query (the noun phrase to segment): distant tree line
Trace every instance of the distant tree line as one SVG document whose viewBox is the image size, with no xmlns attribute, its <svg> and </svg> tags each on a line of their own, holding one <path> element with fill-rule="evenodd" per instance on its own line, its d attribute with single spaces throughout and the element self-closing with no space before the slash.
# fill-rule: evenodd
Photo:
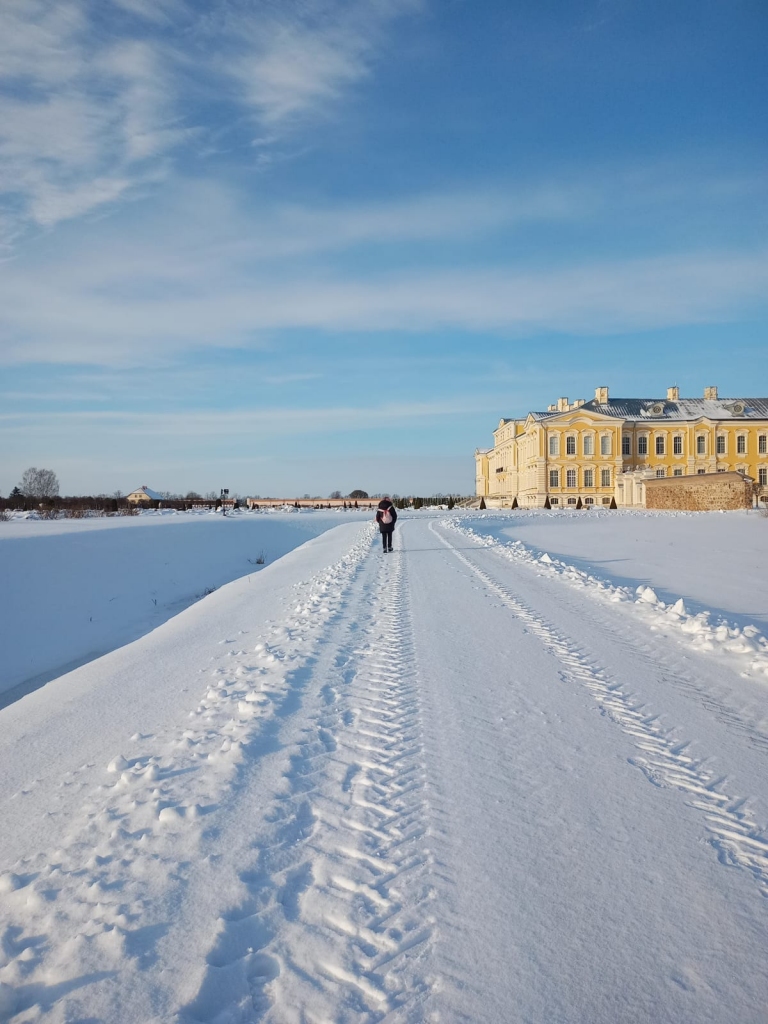
<svg viewBox="0 0 768 1024">
<path fill-rule="evenodd" d="M 76 516 L 89 514 L 128 515 L 137 514 L 140 509 L 156 509 L 160 507 L 182 511 L 197 507 L 221 507 L 221 497 L 212 490 L 204 494 L 191 490 L 184 495 L 167 491 L 159 492 L 161 500 L 143 501 L 138 506 L 128 501 L 120 489 L 109 494 L 61 496 L 58 478 L 54 470 L 29 467 L 7 498 L 0 497 L 0 510 L 35 511 L 39 514 L 54 517 L 58 515 Z M 390 494 L 392 500 L 398 509 L 431 507 L 443 504 L 452 509 L 461 496 L 440 494 L 424 497 Z M 372 502 L 386 496 L 382 493 L 370 495 L 363 489 L 354 489 L 346 497 L 338 490 L 332 492 L 328 499 L 345 502 L 343 508 L 358 509 L 361 501 Z M 322 508 L 325 499 L 304 494 L 301 500 L 313 502 L 316 508 Z M 229 495 L 228 503 L 237 506 L 245 503 L 234 492 Z M 299 508 L 299 500 L 294 500 L 293 504 Z"/>
</svg>

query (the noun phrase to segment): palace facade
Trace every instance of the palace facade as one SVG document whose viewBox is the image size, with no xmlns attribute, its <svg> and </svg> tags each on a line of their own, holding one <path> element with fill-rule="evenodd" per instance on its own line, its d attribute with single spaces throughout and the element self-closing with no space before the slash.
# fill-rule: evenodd
<svg viewBox="0 0 768 1024">
<path fill-rule="evenodd" d="M 608 387 L 598 387 L 592 401 L 560 399 L 544 412 L 531 412 L 523 419 L 502 419 L 494 433 L 494 447 L 476 450 L 476 494 L 490 506 L 510 507 L 516 502 L 520 507 L 565 506 L 598 505 L 643 506 L 645 479 L 680 476 L 736 471 L 753 479 L 763 500 L 768 499 L 768 398 L 719 399 L 717 387 L 705 387 L 703 398 L 681 398 L 678 387 L 669 387 L 665 398 L 639 399 L 610 398 Z"/>
</svg>

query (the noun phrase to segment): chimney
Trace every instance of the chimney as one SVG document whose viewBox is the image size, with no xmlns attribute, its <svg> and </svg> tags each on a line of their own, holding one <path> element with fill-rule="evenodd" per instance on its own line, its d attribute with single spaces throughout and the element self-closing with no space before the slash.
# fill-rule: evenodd
<svg viewBox="0 0 768 1024">
<path fill-rule="evenodd" d="M 676 402 L 679 401 L 680 395 L 679 387 L 677 385 L 667 388 L 667 400 Z"/>
<path fill-rule="evenodd" d="M 555 404 L 549 404 L 547 410 L 549 412 L 556 412 L 557 410 L 557 405 Z"/>
<path fill-rule="evenodd" d="M 717 386 L 709 386 L 704 388 L 704 400 L 718 400 L 718 390 Z"/>
<path fill-rule="evenodd" d="M 557 404 L 557 410 L 560 412 L 564 411 L 568 411 L 569 407 L 569 401 L 567 397 L 559 397 Z"/>
<path fill-rule="evenodd" d="M 595 402 L 599 404 L 607 404 L 609 400 L 609 388 L 606 386 L 596 388 L 595 393 Z"/>
</svg>

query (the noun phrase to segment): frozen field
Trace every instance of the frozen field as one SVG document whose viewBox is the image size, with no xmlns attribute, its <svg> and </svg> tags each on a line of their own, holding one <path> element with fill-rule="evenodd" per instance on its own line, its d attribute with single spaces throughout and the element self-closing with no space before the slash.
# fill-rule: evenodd
<svg viewBox="0 0 768 1024">
<path fill-rule="evenodd" d="M 768 643 L 768 520 L 752 515 L 406 513 L 398 523 L 393 554 L 383 556 L 370 523 L 327 517 L 259 517 L 226 572 L 240 576 L 130 643 L 49 682 L 0 712 L 0 1021 L 348 1024 L 447 1022 L 490 1024 L 763 1024 L 768 1000 Z M 71 578 L 89 594 L 121 593 L 101 578 L 117 544 L 125 566 L 139 537 L 155 555 L 190 536 L 161 525 L 104 531 L 100 558 L 66 559 Z M 38 577 L 23 566 L 53 566 L 71 537 L 30 525 L 14 557 L 20 594 Z M 22 644 L 55 651 L 56 604 L 3 636 L 11 662 Z M 261 526 L 283 531 L 283 557 L 246 576 L 235 570 L 243 552 L 270 547 Z M 218 537 L 227 524 L 217 522 L 194 541 Z"/>
<path fill-rule="evenodd" d="M 259 557 L 270 562 L 341 521 L 342 512 L 243 515 L 150 513 L 134 517 L 52 521 L 16 520 L 0 525 L 0 574 L 3 581 L 0 609 L 3 633 L 13 640 L 4 646 L 0 667 L 0 705 L 24 691 L 145 634 L 209 592 L 237 578 L 260 571 Z M 369 518 L 369 513 L 343 512 L 344 518 Z"/>
</svg>

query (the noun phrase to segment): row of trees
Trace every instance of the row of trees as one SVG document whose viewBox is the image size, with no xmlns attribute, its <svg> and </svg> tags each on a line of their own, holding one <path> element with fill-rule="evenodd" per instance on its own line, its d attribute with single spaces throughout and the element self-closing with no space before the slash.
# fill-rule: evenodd
<svg viewBox="0 0 768 1024">
<path fill-rule="evenodd" d="M 21 480 L 5 501 L 0 498 L 0 507 L 11 508 L 37 507 L 42 504 L 55 508 L 66 509 L 79 508 L 92 510 L 117 511 L 128 508 L 124 493 L 118 490 L 109 495 L 104 493 L 93 496 L 77 496 L 61 497 L 59 483 L 56 473 L 50 469 L 30 467 L 24 473 Z M 189 491 L 185 494 L 158 491 L 166 507 L 184 508 L 197 503 L 219 503 L 219 495 L 212 490 L 204 494 L 194 491 Z M 429 497 L 407 496 L 392 493 L 391 497 L 397 508 L 419 508 L 447 504 L 449 508 L 453 508 L 457 499 L 455 495 L 436 494 Z M 350 502 L 350 507 L 357 507 L 359 501 L 378 500 L 385 496 L 380 493 L 370 495 L 365 490 L 355 489 L 345 496 L 337 489 L 328 496 L 333 500 L 345 500 Z M 323 501 L 321 497 L 304 494 L 302 500 Z M 229 499 L 238 502 L 239 494 L 232 492 Z"/>
</svg>

